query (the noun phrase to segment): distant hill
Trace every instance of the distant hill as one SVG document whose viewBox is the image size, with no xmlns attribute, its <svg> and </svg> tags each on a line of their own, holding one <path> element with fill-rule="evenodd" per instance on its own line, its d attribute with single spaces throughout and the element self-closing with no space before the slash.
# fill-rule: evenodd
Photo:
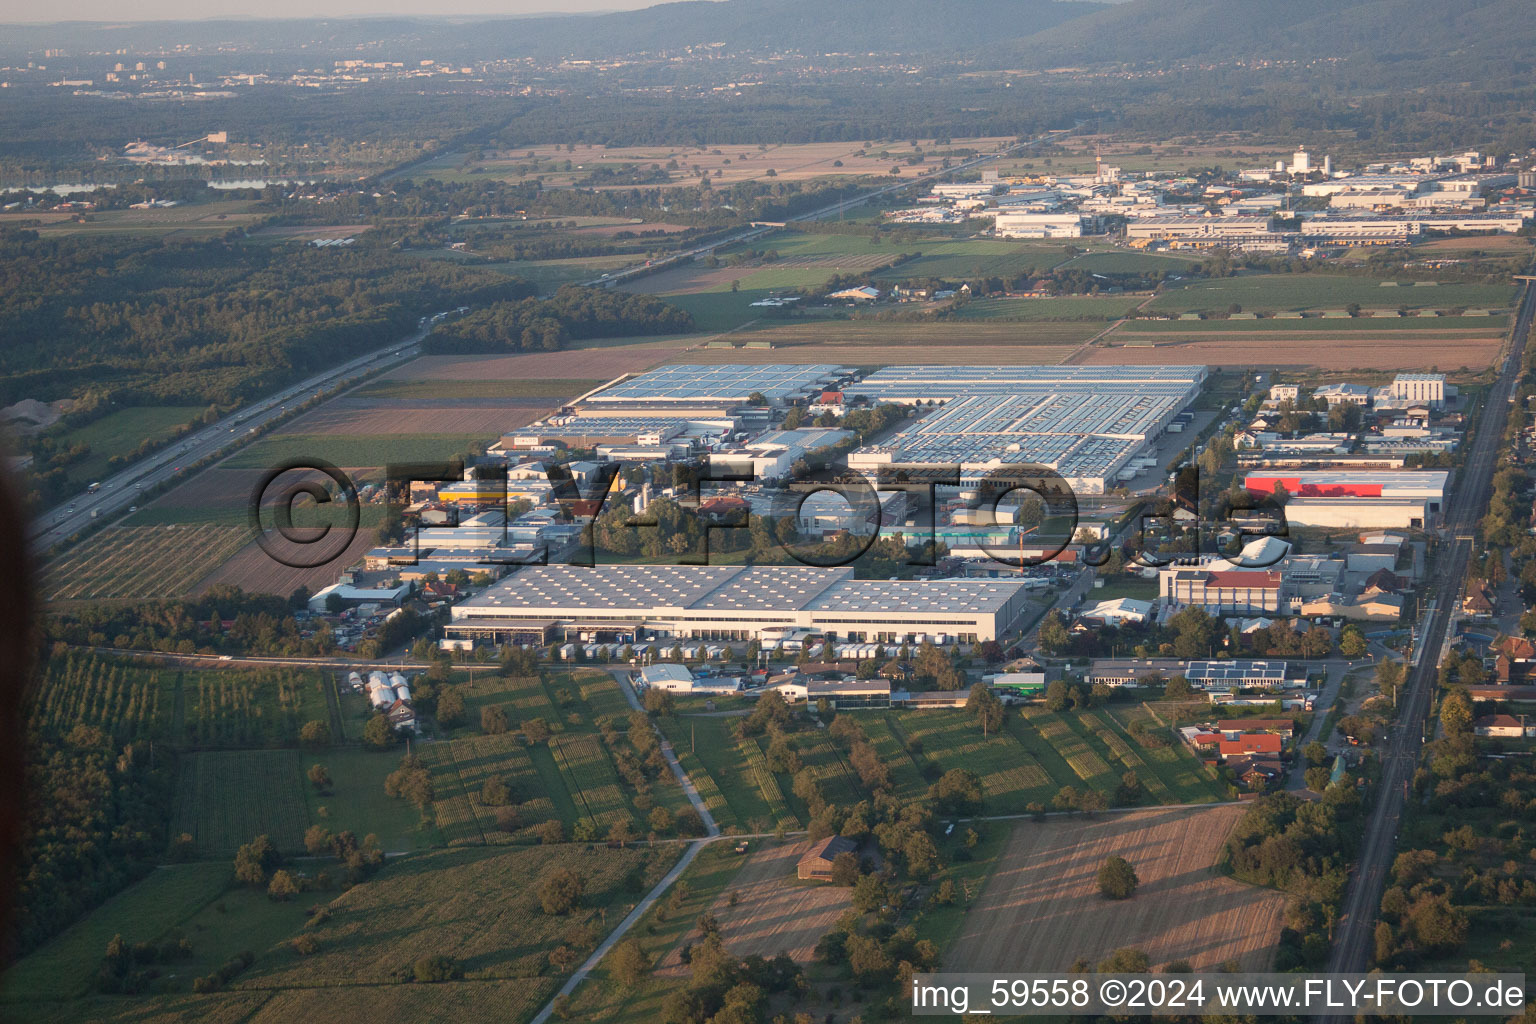
<svg viewBox="0 0 1536 1024">
<path fill-rule="evenodd" d="M 1439 58 L 1453 64 L 1464 58 L 1513 58 L 1529 66 L 1536 37 L 1536 17 L 1528 0 L 1283 0 L 1129 0 L 1041 30 L 1020 45 L 1007 40 L 987 50 L 998 57 L 1009 50 L 1022 66 L 1116 62 L 1158 63 L 1168 61 L 1260 57 L 1306 59 L 1362 57 L 1391 62 L 1412 58 Z"/>
</svg>

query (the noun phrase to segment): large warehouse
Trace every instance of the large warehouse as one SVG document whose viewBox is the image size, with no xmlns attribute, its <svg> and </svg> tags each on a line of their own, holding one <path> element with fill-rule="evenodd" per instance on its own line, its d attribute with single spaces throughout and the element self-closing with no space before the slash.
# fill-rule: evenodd
<svg viewBox="0 0 1536 1024">
<path fill-rule="evenodd" d="M 1011 465 L 1031 464 L 1051 467 L 1080 493 L 1102 493 L 1121 470 L 1145 450 L 1196 397 L 1207 374 L 1204 366 L 902 366 L 878 370 L 845 391 L 880 401 L 944 406 L 911 424 L 883 444 L 859 449 L 849 456 L 849 468 L 874 473 L 886 465 L 960 465 L 964 476 L 974 478 Z"/>
<path fill-rule="evenodd" d="M 735 639 L 769 639 L 799 628 L 820 633 L 830 640 L 904 642 L 941 634 L 958 642 L 996 640 L 1025 608 L 1025 590 L 1021 583 L 989 580 L 857 580 L 851 568 L 629 565 L 599 566 L 532 565 L 453 607 L 447 636 L 497 642 L 576 631 L 593 637 Z"/>
<path fill-rule="evenodd" d="M 1249 491 L 1269 495 L 1281 486 L 1288 496 L 1285 506 L 1286 521 L 1294 526 L 1328 528 L 1426 528 L 1438 517 L 1443 507 L 1449 474 L 1445 471 L 1425 470 L 1391 471 L 1280 471 L 1248 473 L 1243 484 Z"/>
</svg>

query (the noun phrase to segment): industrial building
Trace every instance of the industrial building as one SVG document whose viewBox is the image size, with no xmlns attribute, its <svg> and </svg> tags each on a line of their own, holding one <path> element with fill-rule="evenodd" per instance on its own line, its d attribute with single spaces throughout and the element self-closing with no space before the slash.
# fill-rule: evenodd
<svg viewBox="0 0 1536 1024">
<path fill-rule="evenodd" d="M 1272 495 L 1279 486 L 1290 496 L 1284 505 L 1287 522 L 1294 526 L 1328 528 L 1424 528 L 1438 516 L 1444 503 L 1448 475 L 1447 471 L 1341 471 L 1253 472 L 1243 479 L 1247 490 Z"/>
<path fill-rule="evenodd" d="M 454 607 L 446 635 L 497 642 L 542 637 L 553 631 L 578 632 L 594 637 L 667 637 L 734 640 L 771 639 L 796 629 L 811 630 L 830 640 L 900 643 L 943 638 L 967 643 L 997 639 L 1025 608 L 1025 589 L 1021 583 L 990 580 L 857 580 L 851 567 L 628 565 L 600 566 L 545 565 L 527 567 Z"/>
<path fill-rule="evenodd" d="M 1143 366 L 1094 367 L 1074 366 L 901 366 L 879 370 L 844 390 L 877 401 L 943 407 L 908 425 L 883 444 L 856 449 L 848 458 L 849 468 L 873 474 L 889 466 L 961 466 L 962 479 L 973 480 L 1009 466 L 1033 465 L 1050 467 L 1080 493 L 1103 493 L 1122 472 L 1133 478 L 1141 467 L 1132 464 L 1198 394 L 1207 372 L 1204 366 Z"/>
<path fill-rule="evenodd" d="M 758 396 L 772 404 L 819 393 L 847 374 L 842 367 L 823 364 L 680 364 L 664 366 L 617 380 L 577 400 L 583 415 L 632 414 L 636 409 L 659 412 L 668 408 L 703 407 L 726 410 L 749 404 Z"/>
<path fill-rule="evenodd" d="M 1213 615 L 1235 615 L 1272 614 L 1282 611 L 1282 572 L 1266 570 L 1236 570 L 1214 571 L 1203 568 L 1166 569 L 1159 573 L 1160 595 L 1166 607 L 1201 606 Z"/>
<path fill-rule="evenodd" d="M 1434 373 L 1399 373 L 1390 386 L 1390 393 L 1393 398 L 1406 401 L 1426 403 L 1432 410 L 1444 407 L 1446 394 L 1446 379 L 1444 374 Z"/>
<path fill-rule="evenodd" d="M 995 234 L 1000 237 L 1015 238 L 1074 238 L 1083 236 L 1081 215 L 1075 212 L 1028 212 L 999 209 L 995 216 Z"/>
</svg>

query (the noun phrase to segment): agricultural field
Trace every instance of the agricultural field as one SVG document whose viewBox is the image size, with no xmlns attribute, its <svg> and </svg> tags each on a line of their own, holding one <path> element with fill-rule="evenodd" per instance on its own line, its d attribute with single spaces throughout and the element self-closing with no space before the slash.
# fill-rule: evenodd
<svg viewBox="0 0 1536 1024">
<path fill-rule="evenodd" d="M 1111 295 L 1101 296 L 1035 298 L 992 298 L 971 300 L 957 311 L 956 318 L 962 320 L 1044 321 L 1059 320 L 1086 320 L 1109 321 L 1125 315 L 1145 299 L 1146 295 Z"/>
<path fill-rule="evenodd" d="M 73 653 L 49 660 L 46 674 L 29 697 L 26 711 L 28 729 L 63 736 L 80 723 L 97 728 L 121 743 L 165 738 L 172 730 L 175 701 L 175 673 L 141 667 L 84 654 Z"/>
<path fill-rule="evenodd" d="M 0 1005 L 69 998 L 84 993 L 94 978 L 108 941 L 118 933 L 131 942 L 153 940 L 218 897 L 232 880 L 232 870 L 227 862 L 164 866 L 154 871 L 143 880 L 113 897 L 55 939 L 16 963 L 0 979 Z M 4 1016 L 11 1019 L 15 1005 L 6 1005 Z"/>
<path fill-rule="evenodd" d="M 223 468 L 264 470 L 293 458 L 320 458 L 345 469 L 383 467 L 393 463 L 441 461 L 455 456 L 482 451 L 498 430 L 463 433 L 414 434 L 407 436 L 382 436 L 366 433 L 338 433 L 310 434 L 287 431 L 266 436 L 222 462 Z"/>
<path fill-rule="evenodd" d="M 397 436 L 403 439 L 423 435 L 473 435 L 487 441 L 542 417 L 559 404 L 556 400 L 545 398 L 491 398 L 473 399 L 451 398 L 418 398 L 407 401 L 395 399 L 379 400 L 360 395 L 349 395 L 334 399 L 294 420 L 289 426 L 293 433 L 311 438 L 338 436 Z"/>
<path fill-rule="evenodd" d="M 198 854 L 209 857 L 231 857 L 239 846 L 259 835 L 266 834 L 279 850 L 294 854 L 303 851 L 303 834 L 311 823 L 302 755 L 295 750 L 256 750 L 248 751 L 213 751 L 185 755 L 179 767 L 170 829 L 172 836 L 191 835 Z"/>
<path fill-rule="evenodd" d="M 1225 311 L 1235 303 L 1250 312 L 1268 311 L 1342 309 L 1353 303 L 1368 309 L 1399 309 L 1508 308 L 1515 298 L 1513 285 L 1445 283 L 1413 287 L 1410 282 L 1392 282 L 1387 286 L 1377 278 L 1309 273 L 1304 274 L 1256 274 L 1209 280 L 1195 280 L 1165 290 L 1151 305 L 1151 309 L 1164 312 Z"/>
<path fill-rule="evenodd" d="M 1069 259 L 1060 264 L 1058 269 L 1084 270 L 1092 273 L 1111 274 L 1133 274 L 1166 271 L 1171 274 L 1177 274 L 1198 265 L 1202 260 L 1198 257 L 1166 253 L 1114 249 L 1089 252 Z"/>
<path fill-rule="evenodd" d="M 746 746 L 738 743 L 731 730 L 735 720 L 727 718 L 691 716 L 686 718 L 670 717 L 660 719 L 659 723 L 683 766 L 718 825 L 725 831 L 753 832 L 773 830 L 776 822 L 789 816 L 787 810 L 769 802 L 778 782 L 770 773 L 766 778 L 775 785 L 765 797 L 762 774 L 749 758 Z"/>
<path fill-rule="evenodd" d="M 42 591 L 48 602 L 80 600 L 165 598 L 194 594 L 200 582 L 250 541 L 250 528 L 208 522 L 191 524 L 112 526 L 98 532 L 45 567 Z"/>
<path fill-rule="evenodd" d="M 259 963 L 236 984 L 242 988 L 276 988 L 389 983 L 398 969 L 424 955 L 447 955 L 457 960 L 467 980 L 526 978 L 532 984 L 549 972 L 549 952 L 565 943 L 585 955 L 609 925 L 616 923 L 682 854 L 678 846 L 614 849 L 566 844 L 552 847 L 460 848 L 425 852 L 393 860 L 369 882 L 342 893 L 329 903 L 328 920 L 305 929 L 319 941 L 319 952 L 307 958 L 277 954 Z M 546 915 L 538 905 L 538 883 L 552 871 L 567 867 L 584 878 L 584 895 L 578 908 L 565 915 Z"/>
<path fill-rule="evenodd" d="M 733 955 L 743 957 L 755 954 L 770 958 L 784 952 L 800 965 L 810 965 L 817 940 L 831 930 L 840 914 L 851 905 L 851 889 L 822 882 L 801 882 L 796 876 L 797 861 L 813 844 L 808 840 L 792 843 L 767 842 L 748 856 L 745 863 L 707 912 L 719 920 L 721 938 Z M 685 969 L 675 948 L 657 966 L 663 974 L 682 974 Z"/>
<path fill-rule="evenodd" d="M 997 867 L 966 917 L 945 960 L 947 970 L 1067 970 L 1080 957 L 1094 962 L 1125 946 L 1146 952 L 1155 968 L 1176 960 L 1188 960 L 1196 971 L 1213 969 L 1233 960 L 1249 971 L 1269 970 L 1278 939 L 1286 896 L 1278 892 L 1246 886 L 1213 871 L 1225 839 L 1244 809 L 1233 804 L 1199 809 L 1159 809 L 1086 818 L 1063 818 L 1017 825 Z M 1141 880 L 1135 895 L 1126 901 L 1107 901 L 1097 892 L 1096 871 L 1111 854 L 1126 858 Z"/>
<path fill-rule="evenodd" d="M 106 210 L 87 214 L 83 223 L 64 218 L 40 228 L 42 234 L 104 235 L 119 234 L 154 235 L 165 237 L 208 238 L 224 234 L 234 228 L 261 220 L 264 214 L 249 212 L 250 202 L 245 200 L 224 200 L 205 203 L 189 203 L 173 207 L 141 209 Z"/>
<path fill-rule="evenodd" d="M 554 403 L 582 394 L 602 384 L 604 380 L 557 378 L 526 380 L 511 379 L 505 380 L 469 379 L 461 380 L 412 380 L 396 378 L 371 382 L 352 393 L 353 397 L 374 402 L 395 401 L 469 399 L 544 399 Z"/>
<path fill-rule="evenodd" d="M 297 568 L 284 565 L 274 559 L 253 539 L 201 579 L 193 590 L 194 595 L 200 595 L 216 585 L 235 585 L 250 593 L 271 593 L 287 597 L 300 587 L 306 587 L 312 592 L 335 581 L 338 569 L 355 563 L 376 543 L 376 535 L 371 529 L 362 528 L 357 535 L 332 561 L 312 568 Z M 364 523 L 374 517 L 364 515 Z M 249 536 L 248 526 L 244 533 Z"/>
<path fill-rule="evenodd" d="M 178 741 L 189 747 L 202 749 L 289 745 L 297 742 L 302 725 L 311 720 L 331 721 L 325 688 L 333 685 L 326 674 L 296 669 L 218 670 L 182 672 L 177 680 L 175 729 Z"/>
<path fill-rule="evenodd" d="M 732 144 L 703 147 L 677 146 L 635 146 L 609 147 L 590 144 L 561 145 L 545 144 L 490 154 L 471 161 L 463 152 L 448 153 L 411 171 L 411 177 L 431 177 L 444 182 L 471 181 L 518 181 L 536 175 L 546 187 L 567 186 L 601 168 L 619 169 L 627 165 L 648 168 L 652 165 L 671 167 L 674 182 L 690 185 L 706 172 L 717 187 L 766 177 L 771 168 L 777 181 L 795 181 L 827 176 L 888 176 L 893 165 L 902 164 L 915 151 L 905 142 L 869 149 L 856 142 L 816 142 L 810 143 Z M 1010 140 L 995 138 L 955 139 L 938 146 L 931 140 L 918 140 L 920 148 L 933 160 L 957 150 L 989 151 Z M 903 166 L 903 176 L 913 176 L 931 168 Z M 635 225 L 634 230 L 658 228 L 656 224 Z"/>
<path fill-rule="evenodd" d="M 159 442 L 175 434 L 179 428 L 197 421 L 205 411 L 203 406 L 135 406 L 118 410 L 85 425 L 57 434 L 57 443 L 62 450 L 82 443 L 90 448 L 90 454 L 66 467 L 66 473 L 72 482 L 82 486 L 111 473 L 109 461 L 113 456 L 127 456 L 144 442 Z"/>
<path fill-rule="evenodd" d="M 569 380 L 573 369 L 579 368 L 584 377 L 606 381 L 627 373 L 639 372 L 675 356 L 691 345 L 691 341 L 662 341 L 639 339 L 621 339 L 605 346 L 598 339 L 573 346 L 582 353 L 577 356 L 571 351 L 492 355 L 455 355 L 423 356 L 377 378 L 376 385 L 382 387 L 398 382 L 472 382 L 514 380 L 530 386 L 550 380 Z"/>
<path fill-rule="evenodd" d="M 1240 321 L 1210 321 L 1199 323 L 1136 323 L 1134 332 L 1122 326 L 1088 348 L 1075 361 L 1090 365 L 1190 364 L 1198 363 L 1219 367 L 1268 367 L 1332 371 L 1485 368 L 1492 364 L 1503 344 L 1503 328 L 1490 316 L 1475 331 L 1459 325 L 1447 328 L 1447 317 L 1425 322 L 1415 319 L 1396 320 Z"/>
</svg>

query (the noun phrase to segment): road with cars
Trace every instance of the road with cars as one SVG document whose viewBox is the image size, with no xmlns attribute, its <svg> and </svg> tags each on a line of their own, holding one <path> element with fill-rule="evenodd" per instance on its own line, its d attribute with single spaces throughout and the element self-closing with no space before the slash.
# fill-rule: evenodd
<svg viewBox="0 0 1536 1024">
<path fill-rule="evenodd" d="M 225 455 L 259 435 L 261 429 L 312 397 L 416 356 L 429 329 L 424 324 L 409 336 L 313 376 L 247 406 L 102 479 L 87 490 L 37 515 L 28 534 L 36 551 L 44 551 L 90 525 L 129 512 L 148 499 L 153 488 L 174 479 L 195 465 L 216 456 Z"/>
</svg>

